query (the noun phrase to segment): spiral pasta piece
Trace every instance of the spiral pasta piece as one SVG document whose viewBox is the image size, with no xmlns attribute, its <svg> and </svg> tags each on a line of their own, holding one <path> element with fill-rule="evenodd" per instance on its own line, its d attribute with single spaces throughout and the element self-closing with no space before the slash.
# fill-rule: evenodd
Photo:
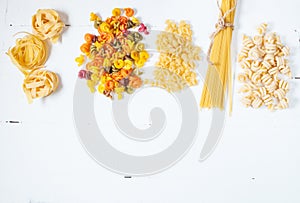
<svg viewBox="0 0 300 203">
<path fill-rule="evenodd" d="M 55 10 L 51 9 L 39 9 L 36 14 L 32 16 L 32 26 L 34 34 L 35 34 L 41 38 L 42 40 L 49 39 L 54 43 L 59 39 L 61 32 L 62 32 L 65 25 L 61 20 L 59 15 Z"/>
</svg>

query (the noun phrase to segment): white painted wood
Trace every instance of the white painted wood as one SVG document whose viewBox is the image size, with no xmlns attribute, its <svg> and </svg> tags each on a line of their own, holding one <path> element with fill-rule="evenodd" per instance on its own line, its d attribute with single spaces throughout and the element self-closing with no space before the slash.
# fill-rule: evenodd
<svg viewBox="0 0 300 203">
<path fill-rule="evenodd" d="M 295 203 L 300 201 L 299 189 L 300 185 L 300 150 L 299 146 L 300 140 L 300 80 L 293 80 L 290 96 L 292 107 L 287 110 L 272 113 L 265 110 L 245 109 L 239 102 L 236 83 L 233 116 L 227 118 L 223 136 L 212 156 L 204 162 L 197 161 L 207 133 L 206 125 L 210 116 L 209 112 L 201 111 L 198 139 L 184 159 L 167 171 L 150 177 L 126 179 L 99 166 L 85 151 L 81 145 L 74 126 L 72 109 L 73 93 L 78 71 L 74 59 L 79 53 L 79 47 L 85 33 L 94 30 L 89 22 L 89 13 L 94 10 L 106 18 L 113 7 L 134 7 L 145 22 L 155 28 L 162 28 L 166 19 L 185 19 L 192 23 L 196 41 L 205 51 L 209 44 L 209 34 L 213 31 L 217 16 L 217 9 L 215 1 L 204 0 L 198 1 L 187 0 L 143 1 L 138 0 L 118 1 L 109 1 L 99 0 L 81 1 L 77 0 L 41 1 L 0 0 L 0 94 L 0 203 L 26 203 L 30 202 L 51 203 L 71 203 L 107 202 L 122 203 L 126 202 L 137 203 L 173 203 L 177 202 L 202 203 L 226 202 L 235 203 L 271 202 L 276 203 L 286 202 Z M 45 99 L 34 101 L 33 105 L 28 105 L 21 88 L 23 76 L 4 54 L 14 42 L 13 34 L 20 31 L 31 31 L 30 24 L 31 17 L 38 8 L 52 8 L 62 12 L 65 22 L 71 25 L 64 32 L 61 42 L 52 46 L 51 54 L 46 64 L 48 69 L 57 72 L 62 80 L 62 86 L 56 93 Z M 300 1 L 292 0 L 281 1 L 277 0 L 243 0 L 239 0 L 235 32 L 233 58 L 240 47 L 242 33 L 254 34 L 256 26 L 262 22 L 268 22 L 271 28 L 282 36 L 283 41 L 292 49 L 291 63 L 294 76 L 300 76 L 300 47 L 299 36 L 294 29 L 300 31 Z M 142 115 L 132 119 L 140 125 L 146 122 Z M 199 101 L 201 86 L 194 88 L 195 96 Z M 10 120 L 23 122 L 19 124 L 6 124 Z M 239 68 L 234 64 L 238 73 Z"/>
</svg>

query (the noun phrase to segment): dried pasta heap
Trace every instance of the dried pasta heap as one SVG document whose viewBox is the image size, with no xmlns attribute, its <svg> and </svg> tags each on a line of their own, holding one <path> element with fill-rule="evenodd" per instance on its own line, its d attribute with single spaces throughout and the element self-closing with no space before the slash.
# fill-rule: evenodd
<svg viewBox="0 0 300 203">
<path fill-rule="evenodd" d="M 166 90 L 171 93 L 172 92 L 178 92 L 184 89 L 187 85 L 186 81 L 180 76 L 166 68 L 162 68 L 158 67 L 157 69 L 156 67 L 153 73 L 154 77 L 154 80 L 150 79 L 146 79 L 144 80 L 144 84 L 148 84 L 154 87 L 159 87 Z"/>
<path fill-rule="evenodd" d="M 225 100 L 228 94 L 229 103 L 230 107 L 230 113 L 232 110 L 232 81 L 231 58 L 231 45 L 233 26 L 234 21 L 235 11 L 237 0 L 222 0 L 221 8 L 218 3 L 220 11 L 219 21 L 216 25 L 216 30 L 211 37 L 212 39 L 211 45 L 208 52 L 208 60 L 209 64 L 204 86 L 202 93 L 200 104 L 200 108 L 215 108 L 224 109 Z"/>
<path fill-rule="evenodd" d="M 34 70 L 32 70 L 24 80 L 23 87 L 23 89 L 28 99 L 28 102 L 31 103 L 33 99 L 45 97 L 49 95 L 54 92 L 57 88 L 59 83 L 59 79 L 57 75 L 54 73 L 50 71 L 44 69 L 40 69 L 38 68 Z"/>
<path fill-rule="evenodd" d="M 243 47 L 239 55 L 238 60 L 244 72 L 238 75 L 238 79 L 243 85 L 240 90 L 243 96 L 241 102 L 247 107 L 259 108 L 265 106 L 271 110 L 283 109 L 288 108 L 288 99 L 286 95 L 289 90 L 289 85 L 286 79 L 291 77 L 291 72 L 287 57 L 289 54 L 289 48 L 281 43 L 280 36 L 273 32 L 267 32 L 267 24 L 261 24 L 258 30 L 258 34 L 252 38 L 244 35 L 243 40 Z"/>
<path fill-rule="evenodd" d="M 65 25 L 64 24 L 61 20 L 59 15 L 55 10 L 51 9 L 38 9 L 36 14 L 32 16 L 32 21 L 33 33 L 38 36 L 43 40 L 50 39 L 54 44 L 59 39 L 61 32 L 62 32 Z"/>
<path fill-rule="evenodd" d="M 32 103 L 34 99 L 38 98 L 42 98 L 48 96 L 52 93 L 57 89 L 59 83 L 59 79 L 56 73 L 43 69 L 42 69 L 48 57 L 48 48 L 44 40 L 48 38 L 53 41 L 56 41 L 61 31 L 61 27 L 63 23 L 60 22 L 59 17 L 55 11 L 50 9 L 46 9 L 42 10 L 38 10 L 37 14 L 33 18 L 33 28 L 38 35 L 31 34 L 24 31 L 25 37 L 16 39 L 16 43 L 14 47 L 10 48 L 7 53 L 13 62 L 25 76 L 23 83 L 23 90 L 27 97 L 28 102 Z"/>
<path fill-rule="evenodd" d="M 200 47 L 193 45 L 192 37 L 193 33 L 189 24 L 182 20 L 179 24 L 168 19 L 166 22 L 167 25 L 164 32 L 161 32 L 158 36 L 156 41 L 157 49 L 160 53 L 158 62 L 156 63 L 156 67 L 157 67 L 154 71 L 154 81 L 149 80 L 145 81 L 153 86 L 157 86 L 166 89 L 171 92 L 179 91 L 183 89 L 187 86 L 193 86 L 198 84 L 196 70 L 195 72 L 196 65 L 196 61 L 200 61 Z"/>
<path fill-rule="evenodd" d="M 29 33 L 25 33 L 26 35 L 22 38 L 18 38 L 16 41 L 16 45 L 8 50 L 8 54 L 10 57 L 12 61 L 20 70 L 24 75 L 28 75 L 32 70 L 38 67 L 42 67 L 46 61 L 48 56 L 48 49 L 44 41 L 43 41 L 39 38 L 36 36 Z"/>
<path fill-rule="evenodd" d="M 84 37 L 85 41 L 80 48 L 82 54 L 74 60 L 81 66 L 85 61 L 85 57 L 90 58 L 84 69 L 80 70 L 78 75 L 80 79 L 87 79 L 87 85 L 92 93 L 94 93 L 97 87 L 98 92 L 109 98 L 113 99 L 115 95 L 120 99 L 122 99 L 124 93 L 132 94 L 136 89 L 142 86 L 143 82 L 140 76 L 142 73 L 140 69 L 145 65 L 149 57 L 149 53 L 145 50 L 145 46 L 143 42 L 143 34 L 149 34 L 147 27 L 136 18 L 134 16 L 134 10 L 131 8 L 115 8 L 112 12 L 113 16 L 109 17 L 105 20 L 103 20 L 94 13 L 90 14 L 90 20 L 94 22 L 94 26 L 97 30 L 99 34 L 93 34 L 87 33 Z M 134 28 L 138 28 L 138 31 L 134 31 Z"/>
</svg>

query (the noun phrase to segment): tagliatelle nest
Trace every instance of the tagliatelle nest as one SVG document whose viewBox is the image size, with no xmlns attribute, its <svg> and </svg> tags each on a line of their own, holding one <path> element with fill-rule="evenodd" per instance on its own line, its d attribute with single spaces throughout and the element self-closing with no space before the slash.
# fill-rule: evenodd
<svg viewBox="0 0 300 203">
<path fill-rule="evenodd" d="M 57 89 L 59 83 L 59 79 L 57 75 L 54 73 L 50 71 L 43 69 L 35 69 L 24 79 L 23 88 L 24 91 L 27 97 L 29 103 L 32 103 L 32 100 L 38 98 L 42 98 L 48 96 L 52 93 Z"/>
<path fill-rule="evenodd" d="M 26 35 L 22 38 L 18 38 L 16 41 L 16 45 L 8 50 L 8 53 L 7 53 L 10 57 L 13 63 L 19 68 L 22 73 L 26 75 L 35 68 L 43 66 L 48 56 L 48 50 L 46 44 L 36 36 L 29 33 L 23 32 L 28 35 Z"/>
<path fill-rule="evenodd" d="M 20 32 L 26 34 L 24 37 L 17 39 L 14 47 L 10 48 L 7 53 L 12 61 L 25 76 L 23 83 L 23 90 L 27 98 L 29 103 L 32 103 L 33 99 L 46 97 L 53 93 L 57 88 L 59 84 L 59 79 L 56 73 L 44 69 L 43 68 L 48 57 L 48 48 L 44 40 L 49 39 L 53 42 L 57 41 L 63 29 L 64 25 L 61 21 L 59 16 L 55 10 L 49 9 L 39 9 L 36 14 L 32 18 L 32 24 L 34 35 L 26 32 Z"/>
<path fill-rule="evenodd" d="M 49 39 L 54 43 L 59 39 L 61 32 L 62 32 L 65 25 L 61 20 L 60 17 L 56 11 L 52 9 L 39 9 L 36 14 L 32 16 L 32 25 L 34 34 L 35 34 L 41 38 L 42 40 Z"/>
</svg>

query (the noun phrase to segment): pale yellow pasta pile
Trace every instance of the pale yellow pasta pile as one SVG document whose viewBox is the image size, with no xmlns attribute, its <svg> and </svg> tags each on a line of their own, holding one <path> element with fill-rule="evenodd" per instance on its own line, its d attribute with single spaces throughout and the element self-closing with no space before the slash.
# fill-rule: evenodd
<svg viewBox="0 0 300 203">
<path fill-rule="evenodd" d="M 200 61 L 200 47 L 193 45 L 192 36 L 192 31 L 190 25 L 183 21 L 178 24 L 169 20 L 166 21 L 167 26 L 164 32 L 159 34 L 156 42 L 158 50 L 160 54 L 159 59 L 156 65 L 159 68 L 166 69 L 175 74 L 185 81 L 187 85 L 192 86 L 198 84 L 197 77 L 195 70 L 196 66 L 196 61 Z M 160 79 L 161 77 L 158 75 L 164 72 L 157 70 L 155 77 Z M 167 81 L 155 81 L 159 83 L 163 83 Z M 170 88 L 171 90 L 178 88 Z M 179 87 L 184 88 L 184 85 Z"/>
<path fill-rule="evenodd" d="M 247 107 L 259 108 L 265 106 L 271 110 L 284 109 L 289 107 L 289 101 L 287 97 L 287 93 L 289 90 L 289 84 L 286 79 L 291 77 L 291 72 L 287 58 L 289 55 L 289 48 L 281 43 L 280 37 L 275 32 L 267 32 L 267 24 L 261 24 L 258 30 L 258 34 L 252 38 L 244 35 L 243 40 L 243 47 L 238 57 L 238 60 L 244 72 L 238 75 L 238 79 L 243 85 L 240 90 L 242 94 L 242 103 Z"/>
<path fill-rule="evenodd" d="M 32 22 L 33 32 L 43 40 L 50 39 L 54 44 L 59 39 L 61 32 L 62 32 L 65 25 L 64 24 L 61 20 L 60 17 L 56 11 L 52 9 L 39 9 L 36 14 L 32 16 Z"/>
<path fill-rule="evenodd" d="M 163 68 L 156 68 L 154 71 L 154 80 L 145 79 L 144 82 L 144 84 L 149 84 L 149 85 L 162 88 L 168 91 L 169 92 L 176 92 L 180 91 L 186 87 L 187 87 L 186 81 L 181 78 L 181 77 L 167 69 Z"/>
</svg>

